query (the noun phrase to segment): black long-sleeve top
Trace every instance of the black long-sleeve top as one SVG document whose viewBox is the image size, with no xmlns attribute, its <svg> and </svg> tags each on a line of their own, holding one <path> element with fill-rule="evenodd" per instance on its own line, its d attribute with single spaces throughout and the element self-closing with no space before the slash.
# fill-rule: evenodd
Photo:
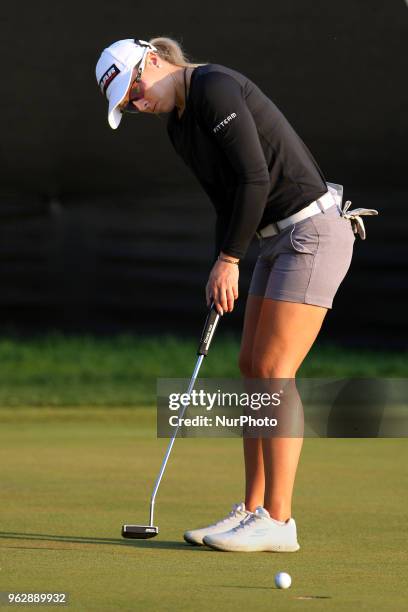
<svg viewBox="0 0 408 612">
<path fill-rule="evenodd" d="M 167 129 L 174 148 L 193 172 L 213 203 L 217 214 L 216 235 L 216 252 L 222 251 L 237 258 L 243 258 L 255 232 L 270 223 L 284 218 L 298 211 L 327 192 L 325 178 L 309 150 L 273 102 L 248 78 L 236 71 L 217 64 L 207 64 L 194 69 L 191 76 L 189 94 L 183 114 L 179 119 L 176 107 L 169 115 Z"/>
</svg>

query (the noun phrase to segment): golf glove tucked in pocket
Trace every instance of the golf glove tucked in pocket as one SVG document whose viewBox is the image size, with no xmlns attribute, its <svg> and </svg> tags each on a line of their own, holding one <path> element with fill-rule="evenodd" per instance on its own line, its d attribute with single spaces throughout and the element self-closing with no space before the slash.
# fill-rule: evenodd
<svg viewBox="0 0 408 612">
<path fill-rule="evenodd" d="M 351 205 L 351 201 L 346 201 L 344 205 L 343 209 L 341 209 L 341 216 L 346 219 L 350 220 L 354 234 L 358 234 L 363 241 L 366 237 L 366 232 L 363 220 L 362 221 L 361 216 L 366 215 L 378 215 L 378 211 L 374 209 L 357 208 L 349 211 Z"/>
</svg>

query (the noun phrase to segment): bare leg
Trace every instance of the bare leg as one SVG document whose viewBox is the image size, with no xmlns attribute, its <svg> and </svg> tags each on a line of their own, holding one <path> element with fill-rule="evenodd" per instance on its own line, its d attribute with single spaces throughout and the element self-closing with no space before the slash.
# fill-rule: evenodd
<svg viewBox="0 0 408 612">
<path fill-rule="evenodd" d="M 262 440 L 259 438 L 243 438 L 243 443 L 245 470 L 245 505 L 248 510 L 254 511 L 257 506 L 263 505 L 264 500 L 265 482 L 265 476 L 263 460 Z M 250 377 L 252 369 L 252 360 L 253 344 L 255 339 L 256 325 L 259 317 L 263 302 L 263 297 L 253 296 L 249 296 L 247 301 L 241 347 L 240 360 L 240 365 L 241 373 L 245 376 Z"/>
<path fill-rule="evenodd" d="M 265 480 L 264 462 L 263 457 L 262 440 L 259 438 L 243 438 L 245 469 L 245 505 L 247 510 L 254 511 L 257 506 L 262 506 L 264 502 Z"/>
<path fill-rule="evenodd" d="M 311 347 L 318 334 L 327 311 L 325 308 L 304 304 L 248 296 L 246 321 L 240 359 L 241 372 L 246 376 L 257 378 L 294 378 L 298 369 Z M 254 483 L 247 482 L 248 501 L 256 500 L 269 511 L 270 515 L 277 520 L 287 520 L 291 515 L 291 502 L 296 472 L 303 441 L 302 438 L 280 438 L 276 437 L 245 441 L 244 445 L 246 472 L 247 478 L 255 477 Z M 258 472 L 260 468 L 259 447 L 255 443 L 262 444 L 264 476 L 264 494 L 263 505 L 259 502 L 261 482 Z M 242 351 L 252 347 L 251 357 Z M 251 302 L 256 299 L 258 308 Z"/>
<path fill-rule="evenodd" d="M 294 378 L 299 367 L 310 349 L 318 334 L 327 311 L 325 308 L 304 304 L 266 299 L 259 317 L 253 356 L 253 374 L 260 378 Z M 303 438 L 275 438 L 262 439 L 265 474 L 265 491 L 264 506 L 273 518 L 284 521 L 291 517 L 291 503 L 294 484 Z"/>
</svg>

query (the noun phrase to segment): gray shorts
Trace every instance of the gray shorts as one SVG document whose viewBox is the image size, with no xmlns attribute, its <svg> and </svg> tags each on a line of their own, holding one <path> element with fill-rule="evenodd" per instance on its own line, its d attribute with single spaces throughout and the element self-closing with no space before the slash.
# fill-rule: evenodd
<svg viewBox="0 0 408 612">
<path fill-rule="evenodd" d="M 260 240 L 260 254 L 256 263 L 250 285 L 249 294 L 279 300 L 309 304 L 331 308 L 334 297 L 350 266 L 355 238 L 350 220 L 343 218 L 336 204 L 325 211 L 303 220 L 283 230 L 277 235 Z"/>
</svg>

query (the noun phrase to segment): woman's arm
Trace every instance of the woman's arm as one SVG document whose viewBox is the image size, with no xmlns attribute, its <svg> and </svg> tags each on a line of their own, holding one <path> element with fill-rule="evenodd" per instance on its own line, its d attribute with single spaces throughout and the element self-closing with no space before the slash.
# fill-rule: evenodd
<svg viewBox="0 0 408 612">
<path fill-rule="evenodd" d="M 206 287 L 206 297 L 208 306 L 213 299 L 219 314 L 232 311 L 234 306 L 234 300 L 238 298 L 239 269 L 237 263 L 244 256 L 252 238 L 262 218 L 269 190 L 270 180 L 268 169 L 254 120 L 246 104 L 241 85 L 233 78 L 221 72 L 212 72 L 205 75 L 196 83 L 195 110 L 198 121 L 201 127 L 224 153 L 234 171 L 236 178 L 236 188 L 232 212 L 225 228 L 225 234 L 219 242 L 221 246 L 221 259 L 217 260 L 212 269 Z"/>
<path fill-rule="evenodd" d="M 236 178 L 236 189 L 232 212 L 221 247 L 224 252 L 237 258 L 243 258 L 246 251 L 263 215 L 270 186 L 269 172 L 254 119 L 246 104 L 241 85 L 232 77 L 222 72 L 211 72 L 202 76 L 195 84 L 194 108 L 200 126 L 224 153 L 234 171 Z"/>
</svg>

